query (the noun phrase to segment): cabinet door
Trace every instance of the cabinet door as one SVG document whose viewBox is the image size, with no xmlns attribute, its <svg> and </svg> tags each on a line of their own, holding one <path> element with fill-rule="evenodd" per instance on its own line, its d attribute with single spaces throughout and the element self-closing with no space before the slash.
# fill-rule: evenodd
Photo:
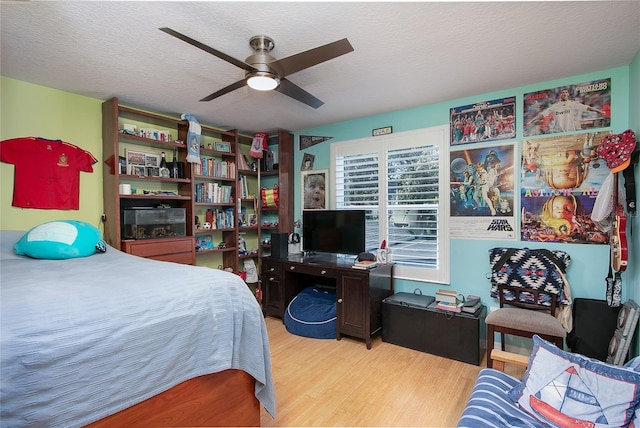
<svg viewBox="0 0 640 428">
<path fill-rule="evenodd" d="M 355 273 L 341 273 L 337 281 L 338 317 L 339 329 L 340 333 L 365 339 L 369 337 L 369 311 L 370 301 L 369 297 L 368 274 L 364 273 L 359 274 Z"/>
<path fill-rule="evenodd" d="M 270 262 L 265 262 L 263 265 L 262 275 L 263 301 L 263 310 L 266 314 L 274 316 L 283 317 L 284 313 L 284 284 L 282 280 L 281 264 Z"/>
</svg>

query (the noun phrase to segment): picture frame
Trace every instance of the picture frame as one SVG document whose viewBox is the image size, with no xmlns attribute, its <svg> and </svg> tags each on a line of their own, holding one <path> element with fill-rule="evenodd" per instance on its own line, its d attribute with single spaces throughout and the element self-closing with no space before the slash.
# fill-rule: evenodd
<svg viewBox="0 0 640 428">
<path fill-rule="evenodd" d="M 305 171 L 312 170 L 315 159 L 315 155 L 308 153 L 304 153 L 300 169 L 301 171 Z"/>
<path fill-rule="evenodd" d="M 129 174 L 132 175 L 141 177 L 145 177 L 146 175 L 146 167 L 143 165 L 130 165 L 129 168 Z"/>
<path fill-rule="evenodd" d="M 146 161 L 146 153 L 138 151 L 126 149 L 125 154 L 125 168 L 126 174 L 133 175 L 142 176 L 146 175 L 145 167 Z M 143 170 L 136 169 L 136 167 L 141 167 Z"/>
<path fill-rule="evenodd" d="M 226 142 L 216 142 L 215 145 L 215 150 L 217 151 L 230 153 L 231 152 L 231 148 L 230 143 Z"/>
<path fill-rule="evenodd" d="M 147 167 L 154 168 L 158 168 L 160 167 L 161 155 L 157 154 L 149 153 L 145 153 L 145 166 Z"/>
<path fill-rule="evenodd" d="M 147 166 L 146 168 L 147 170 L 147 176 L 152 177 L 160 177 L 160 168 L 158 167 Z"/>
<path fill-rule="evenodd" d="M 254 214 L 248 214 L 248 225 L 251 227 L 256 227 L 258 224 L 257 214 L 253 213 Z"/>
<path fill-rule="evenodd" d="M 146 163 L 146 154 L 147 153 L 138 151 L 130 150 L 126 150 L 126 160 L 127 166 L 134 165 L 145 165 Z"/>
<path fill-rule="evenodd" d="M 324 210 L 328 209 L 329 202 L 328 181 L 329 177 L 327 168 L 322 170 L 317 170 L 301 171 L 301 199 L 303 202 L 303 210 Z"/>
</svg>

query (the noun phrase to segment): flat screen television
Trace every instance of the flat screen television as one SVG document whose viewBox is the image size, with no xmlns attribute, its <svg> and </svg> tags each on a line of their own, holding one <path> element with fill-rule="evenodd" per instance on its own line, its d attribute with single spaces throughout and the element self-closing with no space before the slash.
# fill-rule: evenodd
<svg viewBox="0 0 640 428">
<path fill-rule="evenodd" d="M 303 250 L 307 252 L 315 252 L 345 254 L 358 254 L 365 251 L 365 210 L 308 210 L 303 212 L 303 221 L 302 236 Z"/>
</svg>

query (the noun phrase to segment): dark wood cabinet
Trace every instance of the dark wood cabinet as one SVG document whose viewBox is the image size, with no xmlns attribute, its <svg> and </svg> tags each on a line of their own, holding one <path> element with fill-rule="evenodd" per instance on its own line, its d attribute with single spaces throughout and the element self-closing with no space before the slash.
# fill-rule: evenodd
<svg viewBox="0 0 640 428">
<path fill-rule="evenodd" d="M 265 314 L 274 316 L 283 317 L 283 309 L 285 304 L 284 299 L 284 287 L 282 279 L 282 265 L 265 258 L 262 265 L 262 289 L 263 293 L 262 300 L 262 307 Z"/>
<path fill-rule="evenodd" d="M 381 303 L 383 299 L 393 294 L 392 271 L 394 265 L 384 265 L 368 270 L 352 269 L 353 257 L 344 258 L 331 255 L 312 256 L 291 255 L 285 259 L 264 258 L 262 266 L 263 307 L 265 314 L 282 318 L 289 302 L 301 291 L 312 284 L 328 286 L 336 288 L 337 320 L 336 337 L 339 341 L 343 335 L 365 340 L 368 349 L 370 349 L 372 337 L 382 330 Z"/>
</svg>

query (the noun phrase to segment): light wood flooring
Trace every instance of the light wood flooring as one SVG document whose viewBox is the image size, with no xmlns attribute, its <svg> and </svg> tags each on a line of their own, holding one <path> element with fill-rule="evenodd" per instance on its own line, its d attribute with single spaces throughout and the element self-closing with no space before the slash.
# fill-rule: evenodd
<svg viewBox="0 0 640 428">
<path fill-rule="evenodd" d="M 487 365 L 484 360 L 480 367 L 382 342 L 380 336 L 375 338 L 371 350 L 367 350 L 364 341 L 348 338 L 339 341 L 305 338 L 288 333 L 280 319 L 266 316 L 271 351 L 272 371 L 277 397 L 277 418 L 273 418 L 262 408 L 261 413 L 261 425 L 266 427 L 283 426 L 392 426 L 451 427 L 456 425 L 472 389 L 479 370 Z M 506 369 L 515 371 L 514 375 L 521 376 L 517 368 Z"/>
</svg>

